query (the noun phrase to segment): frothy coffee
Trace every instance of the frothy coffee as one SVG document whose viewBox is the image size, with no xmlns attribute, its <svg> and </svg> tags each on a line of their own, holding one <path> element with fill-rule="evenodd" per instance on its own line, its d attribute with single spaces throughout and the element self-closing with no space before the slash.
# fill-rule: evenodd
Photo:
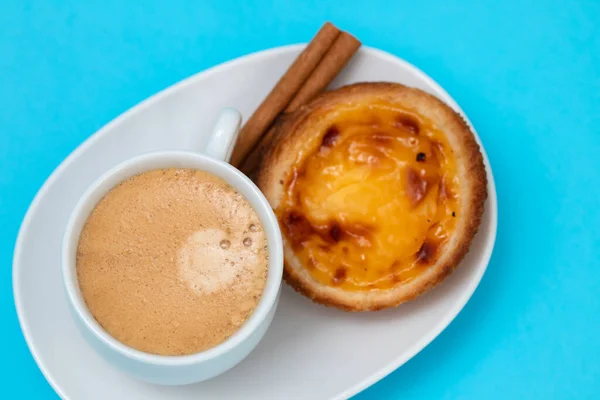
<svg viewBox="0 0 600 400">
<path fill-rule="evenodd" d="M 268 261 L 266 236 L 257 214 L 245 198 L 220 178 L 208 173 L 191 169 L 163 169 L 146 172 L 124 181 L 110 191 L 96 206 L 82 230 L 77 250 L 77 272 L 82 295 L 93 316 L 105 330 L 122 343 L 145 352 L 164 355 L 184 355 L 206 350 L 224 341 L 239 329 L 256 307 L 266 284 Z"/>
</svg>

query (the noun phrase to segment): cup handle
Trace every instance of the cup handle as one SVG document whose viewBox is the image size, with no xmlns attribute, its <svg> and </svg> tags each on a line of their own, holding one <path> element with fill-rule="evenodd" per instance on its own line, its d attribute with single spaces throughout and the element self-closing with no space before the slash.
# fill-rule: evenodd
<svg viewBox="0 0 600 400">
<path fill-rule="evenodd" d="M 232 108 L 226 108 L 221 111 L 214 127 L 208 143 L 203 153 L 212 158 L 227 162 L 230 160 L 234 146 L 237 140 L 240 128 L 242 118 L 240 112 Z"/>
</svg>

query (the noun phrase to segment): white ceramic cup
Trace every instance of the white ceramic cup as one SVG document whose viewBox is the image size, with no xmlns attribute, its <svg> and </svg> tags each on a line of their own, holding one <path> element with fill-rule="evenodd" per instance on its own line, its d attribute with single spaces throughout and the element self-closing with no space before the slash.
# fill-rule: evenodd
<svg viewBox="0 0 600 400">
<path fill-rule="evenodd" d="M 283 267 L 283 254 L 281 234 L 276 218 L 267 200 L 249 178 L 227 163 L 238 135 L 241 117 L 238 111 L 231 109 L 224 109 L 219 117 L 208 144 L 201 154 L 181 151 L 164 151 L 147 154 L 125 161 L 104 174 L 82 196 L 71 215 L 63 239 L 61 259 L 63 279 L 68 299 L 77 325 L 91 346 L 113 365 L 139 379 L 152 383 L 170 385 L 188 384 L 202 381 L 223 373 L 244 359 L 255 347 L 264 335 L 272 320 L 279 298 Z M 267 281 L 263 294 L 254 312 L 240 329 L 224 342 L 203 352 L 182 356 L 163 356 L 146 353 L 127 346 L 109 335 L 92 316 L 81 295 L 76 270 L 76 252 L 81 230 L 94 207 L 109 190 L 122 181 L 145 171 L 170 167 L 199 169 L 215 175 L 227 182 L 248 200 L 261 220 L 267 239 L 269 260 Z"/>
</svg>

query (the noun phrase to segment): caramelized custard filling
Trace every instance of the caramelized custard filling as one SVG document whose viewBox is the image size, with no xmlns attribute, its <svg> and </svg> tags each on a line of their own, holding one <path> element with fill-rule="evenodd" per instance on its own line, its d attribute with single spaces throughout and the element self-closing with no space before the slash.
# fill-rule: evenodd
<svg viewBox="0 0 600 400">
<path fill-rule="evenodd" d="M 327 285 L 333 285 L 352 291 L 389 288 L 412 279 L 433 264 L 453 232 L 460 207 L 456 163 L 446 136 L 429 121 L 397 105 L 368 103 L 361 105 L 349 105 L 328 110 L 313 127 L 320 133 L 296 149 L 297 156 L 291 173 L 283 183 L 285 192 L 277 212 L 283 234 L 295 253 L 316 280 Z"/>
</svg>

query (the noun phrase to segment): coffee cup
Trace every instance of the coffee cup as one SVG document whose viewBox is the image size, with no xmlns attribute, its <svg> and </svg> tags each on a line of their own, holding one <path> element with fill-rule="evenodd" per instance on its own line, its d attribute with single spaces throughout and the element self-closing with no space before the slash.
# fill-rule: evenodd
<svg viewBox="0 0 600 400">
<path fill-rule="evenodd" d="M 219 117 L 207 145 L 197 152 L 175 151 L 163 151 L 150 153 L 133 158 L 119 164 L 104 174 L 89 187 L 75 207 L 68 221 L 63 240 L 61 254 L 62 274 L 67 297 L 77 326 L 91 347 L 112 365 L 136 378 L 151 383 L 167 385 L 179 385 L 200 382 L 223 373 L 243 360 L 257 345 L 263 337 L 273 318 L 279 299 L 283 267 L 282 239 L 277 220 L 267 200 L 251 180 L 228 163 L 234 145 L 238 135 L 241 117 L 238 111 L 231 109 L 224 109 Z M 148 171 L 166 168 L 186 168 L 208 172 L 224 181 L 240 193 L 251 205 L 261 222 L 266 238 L 268 253 L 268 266 L 265 286 L 256 308 L 241 327 L 230 337 L 216 346 L 194 354 L 182 355 L 160 355 L 144 352 L 123 344 L 108 333 L 94 318 L 83 299 L 79 284 L 76 267 L 78 242 L 84 225 L 96 205 L 113 187 L 134 176 Z"/>
</svg>

